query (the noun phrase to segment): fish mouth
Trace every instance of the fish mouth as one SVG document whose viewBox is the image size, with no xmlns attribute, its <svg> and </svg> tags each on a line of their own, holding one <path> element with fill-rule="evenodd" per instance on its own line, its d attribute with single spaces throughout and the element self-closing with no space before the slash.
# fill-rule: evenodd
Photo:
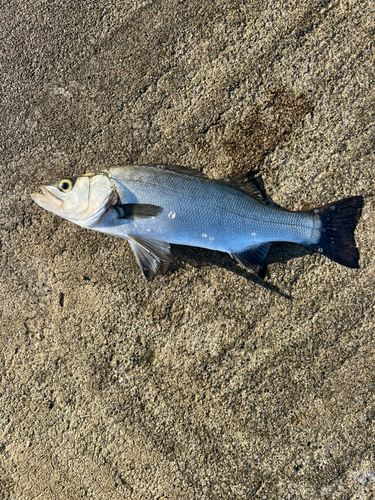
<svg viewBox="0 0 375 500">
<path fill-rule="evenodd" d="M 45 209 L 50 211 L 61 210 L 63 202 L 63 198 L 62 193 L 60 193 L 56 187 L 52 186 L 41 186 L 42 193 L 33 193 L 31 196 L 34 201 L 40 206 Z"/>
</svg>

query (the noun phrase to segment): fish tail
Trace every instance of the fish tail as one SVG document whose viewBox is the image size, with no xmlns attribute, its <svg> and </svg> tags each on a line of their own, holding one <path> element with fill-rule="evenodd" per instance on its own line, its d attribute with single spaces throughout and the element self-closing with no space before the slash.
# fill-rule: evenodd
<svg viewBox="0 0 375 500">
<path fill-rule="evenodd" d="M 339 264 L 352 268 L 359 268 L 359 252 L 354 239 L 354 232 L 358 221 L 361 215 L 364 200 L 362 196 L 357 196 L 348 198 L 327 205 L 306 212 L 320 219 L 321 224 L 320 229 L 320 237 L 317 243 L 305 245 L 310 248 L 321 253 Z"/>
</svg>

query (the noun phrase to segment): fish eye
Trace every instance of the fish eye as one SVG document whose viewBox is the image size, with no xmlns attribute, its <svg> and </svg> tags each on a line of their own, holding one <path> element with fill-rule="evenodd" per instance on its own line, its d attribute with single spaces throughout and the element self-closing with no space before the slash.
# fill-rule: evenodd
<svg viewBox="0 0 375 500">
<path fill-rule="evenodd" d="M 70 191 L 73 186 L 73 182 L 72 179 L 68 179 L 65 179 L 59 182 L 58 187 L 59 190 L 63 192 L 67 192 Z"/>
</svg>

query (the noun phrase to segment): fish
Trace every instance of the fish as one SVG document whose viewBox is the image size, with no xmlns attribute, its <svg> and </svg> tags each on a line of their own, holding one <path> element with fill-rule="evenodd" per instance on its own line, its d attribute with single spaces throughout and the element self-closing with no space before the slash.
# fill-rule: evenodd
<svg viewBox="0 0 375 500">
<path fill-rule="evenodd" d="M 258 183 L 247 174 L 219 180 L 210 179 L 197 170 L 179 166 L 151 165 L 128 165 L 121 167 L 110 168 L 72 178 L 67 177 L 52 185 L 43 185 L 40 192 L 31 195 L 33 200 L 41 207 L 82 227 L 124 239 L 128 241 L 143 274 L 149 282 L 153 279 L 161 262 L 170 260 L 170 244 L 193 246 L 227 253 L 246 270 L 264 278 L 267 271 L 266 259 L 273 242 L 287 242 L 303 245 L 346 267 L 359 268 L 359 252 L 354 239 L 354 232 L 361 213 L 364 201 L 362 196 L 353 196 L 320 207 L 302 211 L 290 211 L 268 204 Z"/>
</svg>

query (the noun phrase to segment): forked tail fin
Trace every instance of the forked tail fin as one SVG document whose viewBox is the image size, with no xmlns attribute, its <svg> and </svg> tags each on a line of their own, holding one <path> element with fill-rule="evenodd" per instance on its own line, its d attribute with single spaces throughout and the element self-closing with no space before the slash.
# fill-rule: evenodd
<svg viewBox="0 0 375 500">
<path fill-rule="evenodd" d="M 315 244 L 305 245 L 321 253 L 339 264 L 352 268 L 359 268 L 359 252 L 354 239 L 354 230 L 361 215 L 363 204 L 363 196 L 355 196 L 332 203 L 319 208 L 305 212 L 319 217 L 321 221 L 321 235 L 319 241 Z"/>
</svg>

